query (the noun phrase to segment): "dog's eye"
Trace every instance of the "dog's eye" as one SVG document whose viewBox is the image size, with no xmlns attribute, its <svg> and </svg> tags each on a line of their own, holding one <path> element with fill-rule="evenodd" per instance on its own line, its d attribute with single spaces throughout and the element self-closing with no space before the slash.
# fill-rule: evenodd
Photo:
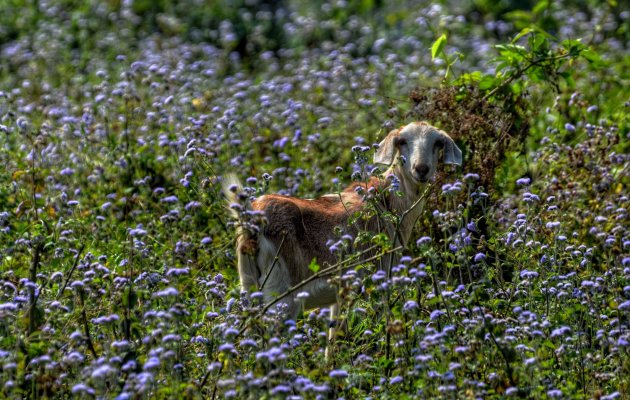
<svg viewBox="0 0 630 400">
<path fill-rule="evenodd" d="M 397 137 L 395 141 L 395 145 L 398 146 L 398 147 L 407 145 L 407 139 L 401 137 Z"/>
<path fill-rule="evenodd" d="M 445 145 L 445 142 L 442 140 L 437 140 L 434 145 L 436 149 L 443 149 Z"/>
</svg>

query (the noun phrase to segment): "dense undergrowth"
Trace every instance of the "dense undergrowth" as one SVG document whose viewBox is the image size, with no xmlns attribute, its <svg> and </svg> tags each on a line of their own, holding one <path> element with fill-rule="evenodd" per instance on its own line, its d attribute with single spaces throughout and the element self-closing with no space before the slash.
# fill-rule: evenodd
<svg viewBox="0 0 630 400">
<path fill-rule="evenodd" d="M 0 395 L 7 398 L 479 398 L 627 398 L 630 391 L 630 247 L 628 175 L 628 52 L 630 11 L 613 2 L 538 2 L 520 10 L 515 2 L 476 2 L 464 7 L 455 2 L 330 1 L 317 7 L 305 2 L 144 2 L 27 2 L 12 0 L 0 14 L 0 237 Z M 392 128 L 422 118 L 449 131 L 465 152 L 462 170 L 443 169 L 431 188 L 430 202 L 399 264 L 387 273 L 378 270 L 378 262 L 363 264 L 336 277 L 349 332 L 336 340 L 332 359 L 324 359 L 328 310 L 306 310 L 298 321 L 284 321 L 281 313 L 266 308 L 258 294 L 241 295 L 235 270 L 234 237 L 219 184 L 224 173 L 237 173 L 256 195 L 272 192 L 309 197 L 331 192 L 373 172 L 371 147 Z M 391 248 L 385 237 L 368 238 L 386 256 Z M 354 237 L 331 243 L 331 252 L 345 248 Z"/>
</svg>

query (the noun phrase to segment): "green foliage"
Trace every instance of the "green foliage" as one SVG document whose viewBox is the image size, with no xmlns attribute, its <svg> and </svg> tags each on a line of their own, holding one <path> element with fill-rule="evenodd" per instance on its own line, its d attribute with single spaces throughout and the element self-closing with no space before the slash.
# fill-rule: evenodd
<svg viewBox="0 0 630 400">
<path fill-rule="evenodd" d="M 537 28 L 524 28 L 507 44 L 495 45 L 498 55 L 492 62 L 496 64 L 494 75 L 475 72 L 464 74 L 452 83 L 456 85 L 465 85 L 476 82 L 480 90 L 486 93 L 484 98 L 491 98 L 502 99 L 524 95 L 532 85 L 551 85 L 556 91 L 560 91 L 559 78 L 563 79 L 568 88 L 574 88 L 573 74 L 566 69 L 581 59 L 588 61 L 593 67 L 599 68 L 603 67 L 602 59 L 596 52 L 590 49 L 579 40 L 566 40 L 559 43 L 549 34 Z M 518 43 L 523 39 L 527 39 L 526 46 Z"/>
<path fill-rule="evenodd" d="M 5 1 L 0 8 L 0 219 L 0 398 L 102 397 L 213 398 L 508 398 L 613 398 L 630 392 L 628 230 L 628 35 L 621 2 L 484 1 L 456 2 L 353 0 L 345 2 L 193 1 Z M 334 323 L 324 310 L 307 310 L 295 321 L 285 321 L 266 297 L 241 294 L 234 258 L 234 228 L 227 213 L 220 179 L 228 171 L 245 178 L 247 197 L 275 192 L 308 198 L 341 191 L 350 180 L 364 181 L 380 171 L 372 165 L 373 146 L 386 132 L 413 119 L 424 119 L 447 130 L 465 152 L 463 170 L 441 167 L 408 246 L 398 250 L 388 233 L 361 230 L 369 220 L 400 224 L 399 214 L 383 211 L 383 193 L 370 193 L 366 207 L 349 219 L 359 234 L 348 237 L 341 225 L 330 242 L 340 264 L 336 270 L 313 259 L 308 268 L 337 285 L 343 322 L 329 359 L 325 359 L 326 331 Z M 265 221 L 263 216 L 244 212 L 252 232 Z M 395 259 L 391 270 L 380 269 Z"/>
</svg>

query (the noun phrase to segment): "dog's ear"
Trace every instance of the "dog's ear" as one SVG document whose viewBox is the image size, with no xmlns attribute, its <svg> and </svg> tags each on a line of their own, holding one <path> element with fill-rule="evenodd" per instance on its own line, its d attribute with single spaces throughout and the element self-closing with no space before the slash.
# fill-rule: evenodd
<svg viewBox="0 0 630 400">
<path fill-rule="evenodd" d="M 442 137 L 444 145 L 443 156 L 443 162 L 446 164 L 450 164 L 461 165 L 463 161 L 462 152 L 450 136 L 446 133 L 442 131 L 438 131 Z"/>
<path fill-rule="evenodd" d="M 400 132 L 400 129 L 396 129 L 389 132 L 389 133 L 379 144 L 379 146 L 374 156 L 374 163 L 380 164 L 384 164 L 389 165 L 393 163 L 395 154 L 397 149 L 396 142 Z"/>
</svg>

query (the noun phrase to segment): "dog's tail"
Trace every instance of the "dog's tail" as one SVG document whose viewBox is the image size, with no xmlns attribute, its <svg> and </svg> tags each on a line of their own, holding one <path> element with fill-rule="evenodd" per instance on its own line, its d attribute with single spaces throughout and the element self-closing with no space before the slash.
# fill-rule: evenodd
<svg viewBox="0 0 630 400">
<path fill-rule="evenodd" d="M 222 184 L 223 192 L 226 198 L 228 211 L 235 223 L 236 229 L 236 248 L 238 268 L 241 290 L 250 292 L 259 290 L 260 285 L 261 271 L 256 262 L 258 250 L 258 238 L 259 226 L 253 218 L 256 214 L 249 199 L 249 195 L 244 192 L 243 187 L 241 183 L 235 174 L 228 174 L 223 177 Z"/>
<path fill-rule="evenodd" d="M 232 173 L 224 175 L 222 181 L 221 180 L 223 192 L 227 202 L 227 208 L 233 220 L 239 220 L 243 206 L 247 207 L 248 201 L 243 198 L 243 187 L 240 181 L 236 175 Z"/>
</svg>

